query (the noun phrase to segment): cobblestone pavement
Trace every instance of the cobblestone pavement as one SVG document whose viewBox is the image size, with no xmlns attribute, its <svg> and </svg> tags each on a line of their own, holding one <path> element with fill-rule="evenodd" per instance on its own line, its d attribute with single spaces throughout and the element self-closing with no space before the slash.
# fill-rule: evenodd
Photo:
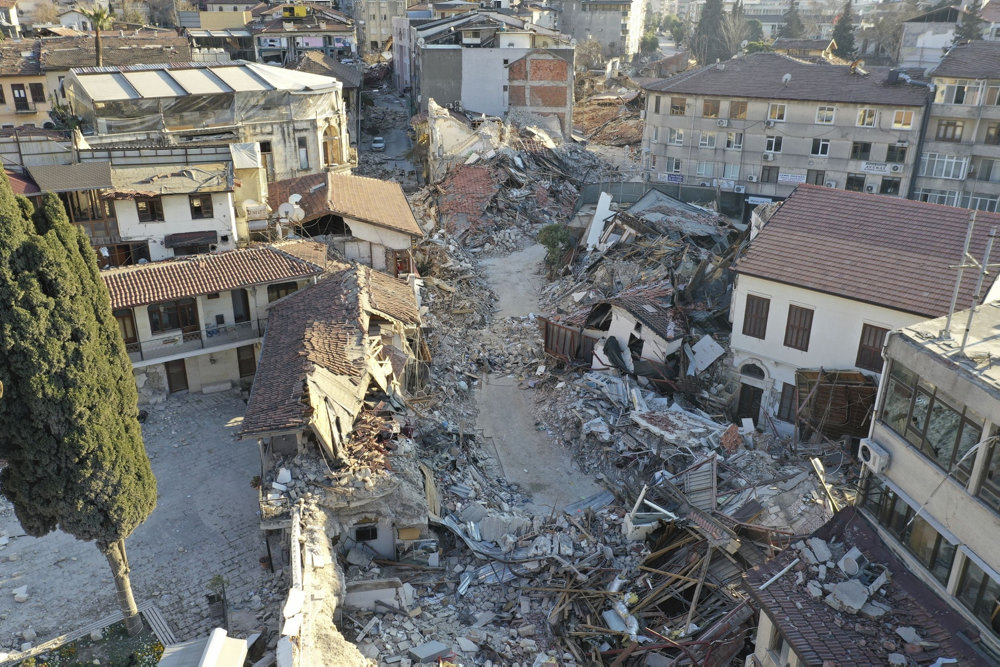
<svg viewBox="0 0 1000 667">
<path fill-rule="evenodd" d="M 246 633 L 258 625 L 256 609 L 273 607 L 279 603 L 265 592 L 273 576 L 259 564 L 266 551 L 258 526 L 256 494 L 250 479 L 260 471 L 256 442 L 234 439 L 246 405 L 236 393 L 173 395 L 163 404 L 152 408 L 142 432 L 158 483 L 158 505 L 150 516 L 126 541 L 136 602 L 151 600 L 159 607 L 179 642 L 205 633 L 222 623 L 210 617 L 206 596 L 209 583 L 216 574 L 226 579 L 233 634 Z M 7 546 L 0 546 L 0 652 L 20 648 L 22 632 L 30 626 L 38 635 L 35 644 L 75 630 L 116 610 L 114 587 L 107 561 L 94 545 L 57 531 L 38 539 L 24 535 L 9 503 L 0 499 L 0 536 L 8 536 Z M 27 584 L 29 600 L 15 604 L 11 590 Z"/>
</svg>

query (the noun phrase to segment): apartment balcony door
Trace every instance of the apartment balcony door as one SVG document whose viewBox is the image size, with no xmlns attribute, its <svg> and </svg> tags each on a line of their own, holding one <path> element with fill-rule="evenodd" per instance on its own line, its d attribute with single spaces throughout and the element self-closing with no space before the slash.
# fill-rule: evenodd
<svg viewBox="0 0 1000 667">
<path fill-rule="evenodd" d="M 183 359 L 169 361 L 164 364 L 167 377 L 168 389 L 170 393 L 174 393 L 188 389 L 188 380 L 186 374 L 186 370 L 185 363 Z"/>
<path fill-rule="evenodd" d="M 30 107 L 25 86 L 22 84 L 11 84 L 11 89 L 14 101 L 15 110 L 19 112 L 25 112 L 30 111 Z"/>
<path fill-rule="evenodd" d="M 233 306 L 234 322 L 241 323 L 250 321 L 250 311 L 248 295 L 246 289 L 241 289 L 231 290 L 231 297 Z"/>
</svg>

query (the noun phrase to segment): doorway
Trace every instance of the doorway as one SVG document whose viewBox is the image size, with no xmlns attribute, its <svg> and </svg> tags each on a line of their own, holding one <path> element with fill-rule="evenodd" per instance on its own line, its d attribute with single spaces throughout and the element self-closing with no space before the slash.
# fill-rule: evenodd
<svg viewBox="0 0 1000 667">
<path fill-rule="evenodd" d="M 753 420 L 755 426 L 759 418 L 763 394 L 763 389 L 746 384 L 741 383 L 737 411 L 737 419 L 749 418 Z"/>
<path fill-rule="evenodd" d="M 189 389 L 184 359 L 165 362 L 164 364 L 166 373 L 169 393 L 175 393 Z"/>
</svg>

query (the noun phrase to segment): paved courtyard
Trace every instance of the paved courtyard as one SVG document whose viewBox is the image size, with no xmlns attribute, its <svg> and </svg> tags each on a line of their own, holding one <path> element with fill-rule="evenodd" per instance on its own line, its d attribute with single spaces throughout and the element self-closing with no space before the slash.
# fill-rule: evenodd
<svg viewBox="0 0 1000 667">
<path fill-rule="evenodd" d="M 136 602 L 151 600 L 159 608 L 179 641 L 192 638 L 220 624 L 210 617 L 205 595 L 213 575 L 221 575 L 227 580 L 233 633 L 246 632 L 259 624 L 256 616 L 279 605 L 267 591 L 275 576 L 259 564 L 266 551 L 258 526 L 256 494 L 250 479 L 260 471 L 256 442 L 234 439 L 246 406 L 236 393 L 176 395 L 152 409 L 142 431 L 158 484 L 158 507 L 126 542 Z M 59 531 L 38 539 L 24 535 L 9 503 L 0 499 L 0 544 L 8 537 L 7 546 L 0 546 L 0 652 L 20 648 L 24 629 L 34 628 L 37 644 L 87 625 L 116 610 L 115 588 L 106 559 L 92 543 L 81 542 Z M 15 604 L 11 590 L 27 584 L 29 600 Z"/>
</svg>

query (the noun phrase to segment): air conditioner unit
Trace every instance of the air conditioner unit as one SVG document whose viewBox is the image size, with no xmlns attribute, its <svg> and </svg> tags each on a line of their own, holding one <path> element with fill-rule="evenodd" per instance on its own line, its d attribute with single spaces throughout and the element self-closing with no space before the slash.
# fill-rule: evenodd
<svg viewBox="0 0 1000 667">
<path fill-rule="evenodd" d="M 899 164 L 892 164 L 890 167 L 890 171 L 893 173 L 899 173 L 903 171 L 903 165 Z"/>
<path fill-rule="evenodd" d="M 835 188 L 838 186 L 837 185 L 836 181 L 835 181 L 829 180 L 831 181 L 827 181 L 824 183 L 825 187 L 831 188 Z"/>
<path fill-rule="evenodd" d="M 865 191 L 868 193 L 875 193 L 876 191 L 876 186 L 872 184 L 865 186 Z"/>
<path fill-rule="evenodd" d="M 858 457 L 860 461 L 874 473 L 881 473 L 888 467 L 890 459 L 889 453 L 882 446 L 868 438 L 864 438 L 860 442 Z"/>
<path fill-rule="evenodd" d="M 775 121 L 770 119 L 769 119 L 765 121 L 765 127 L 769 128 L 773 128 L 775 125 Z"/>
<path fill-rule="evenodd" d="M 746 188 L 747 187 L 738 185 L 734 187 L 734 191 L 735 193 L 739 193 L 741 194 L 746 192 Z"/>
<path fill-rule="evenodd" d="M 762 156 L 762 160 L 767 161 L 773 161 L 774 157 L 775 156 L 771 153 L 763 153 Z"/>
<path fill-rule="evenodd" d="M 716 124 L 720 127 L 728 127 L 728 119 L 719 119 Z"/>
<path fill-rule="evenodd" d="M 758 179 L 756 175 L 750 175 L 746 176 L 746 180 L 749 182 L 757 182 Z"/>
</svg>

